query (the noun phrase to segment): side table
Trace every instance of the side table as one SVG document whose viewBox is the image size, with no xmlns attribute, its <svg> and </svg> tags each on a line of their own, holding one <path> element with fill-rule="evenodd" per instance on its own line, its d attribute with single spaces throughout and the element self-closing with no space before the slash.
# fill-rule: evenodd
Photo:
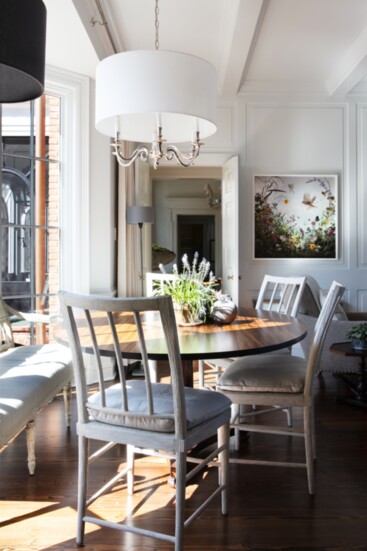
<svg viewBox="0 0 367 551">
<path fill-rule="evenodd" d="M 367 349 L 362 350 L 358 350 L 352 347 L 350 340 L 349 342 L 336 343 L 332 344 L 329 350 L 334 353 L 344 356 L 354 357 L 359 358 L 359 366 L 357 374 L 354 375 L 350 374 L 334 374 L 335 378 L 346 386 L 355 395 L 350 397 L 338 397 L 336 402 L 345 403 L 358 406 L 358 407 L 367 408 L 367 376 L 365 363 L 367 355 Z"/>
</svg>

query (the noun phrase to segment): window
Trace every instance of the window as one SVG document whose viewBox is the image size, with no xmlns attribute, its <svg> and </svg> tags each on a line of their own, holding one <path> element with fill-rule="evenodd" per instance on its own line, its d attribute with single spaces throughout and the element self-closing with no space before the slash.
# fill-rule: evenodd
<svg viewBox="0 0 367 551">
<path fill-rule="evenodd" d="M 45 95 L 33 102 L 3 105 L 1 113 L 1 184 L 2 190 L 1 221 L 1 261 L 2 269 L 1 294 L 8 304 L 19 310 L 54 314 L 58 312 L 57 293 L 59 289 L 59 253 L 60 153 L 60 98 L 55 95 Z M 15 338 L 19 341 L 33 342 L 35 330 L 20 325 L 15 331 Z M 37 326 L 36 337 L 41 330 Z"/>
</svg>

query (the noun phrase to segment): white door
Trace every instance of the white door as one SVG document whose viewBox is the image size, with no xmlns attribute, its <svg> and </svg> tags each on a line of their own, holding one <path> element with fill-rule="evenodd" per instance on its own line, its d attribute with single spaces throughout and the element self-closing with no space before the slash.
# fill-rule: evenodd
<svg viewBox="0 0 367 551">
<path fill-rule="evenodd" d="M 238 304 L 239 256 L 239 244 L 238 197 L 238 157 L 236 156 L 227 161 L 223 166 L 222 181 L 222 286 L 223 292 L 230 295 L 235 304 Z"/>
</svg>

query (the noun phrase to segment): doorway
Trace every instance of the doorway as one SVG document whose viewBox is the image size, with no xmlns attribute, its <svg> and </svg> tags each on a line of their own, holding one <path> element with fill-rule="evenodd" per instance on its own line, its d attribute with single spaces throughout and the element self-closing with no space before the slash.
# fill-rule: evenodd
<svg viewBox="0 0 367 551">
<path fill-rule="evenodd" d="M 203 257 L 210 262 L 211 270 L 215 274 L 215 215 L 177 215 L 177 262 L 179 271 L 182 271 L 182 256 L 186 253 L 191 264 L 195 252 L 199 252 L 199 262 Z"/>
</svg>

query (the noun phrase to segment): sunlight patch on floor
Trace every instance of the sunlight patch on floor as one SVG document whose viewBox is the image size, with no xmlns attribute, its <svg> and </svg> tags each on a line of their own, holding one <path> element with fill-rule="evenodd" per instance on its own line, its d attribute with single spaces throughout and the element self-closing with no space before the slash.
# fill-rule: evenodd
<svg viewBox="0 0 367 551">
<path fill-rule="evenodd" d="M 69 541 L 75 541 L 76 510 L 71 507 L 60 507 L 60 503 L 55 501 L 44 501 L 40 502 L 28 501 L 2 501 L 0 505 L 1 515 L 0 529 L 1 531 L 1 551 L 31 551 L 55 545 L 62 544 Z M 86 531 L 91 533 L 99 528 L 89 524 Z"/>
</svg>

